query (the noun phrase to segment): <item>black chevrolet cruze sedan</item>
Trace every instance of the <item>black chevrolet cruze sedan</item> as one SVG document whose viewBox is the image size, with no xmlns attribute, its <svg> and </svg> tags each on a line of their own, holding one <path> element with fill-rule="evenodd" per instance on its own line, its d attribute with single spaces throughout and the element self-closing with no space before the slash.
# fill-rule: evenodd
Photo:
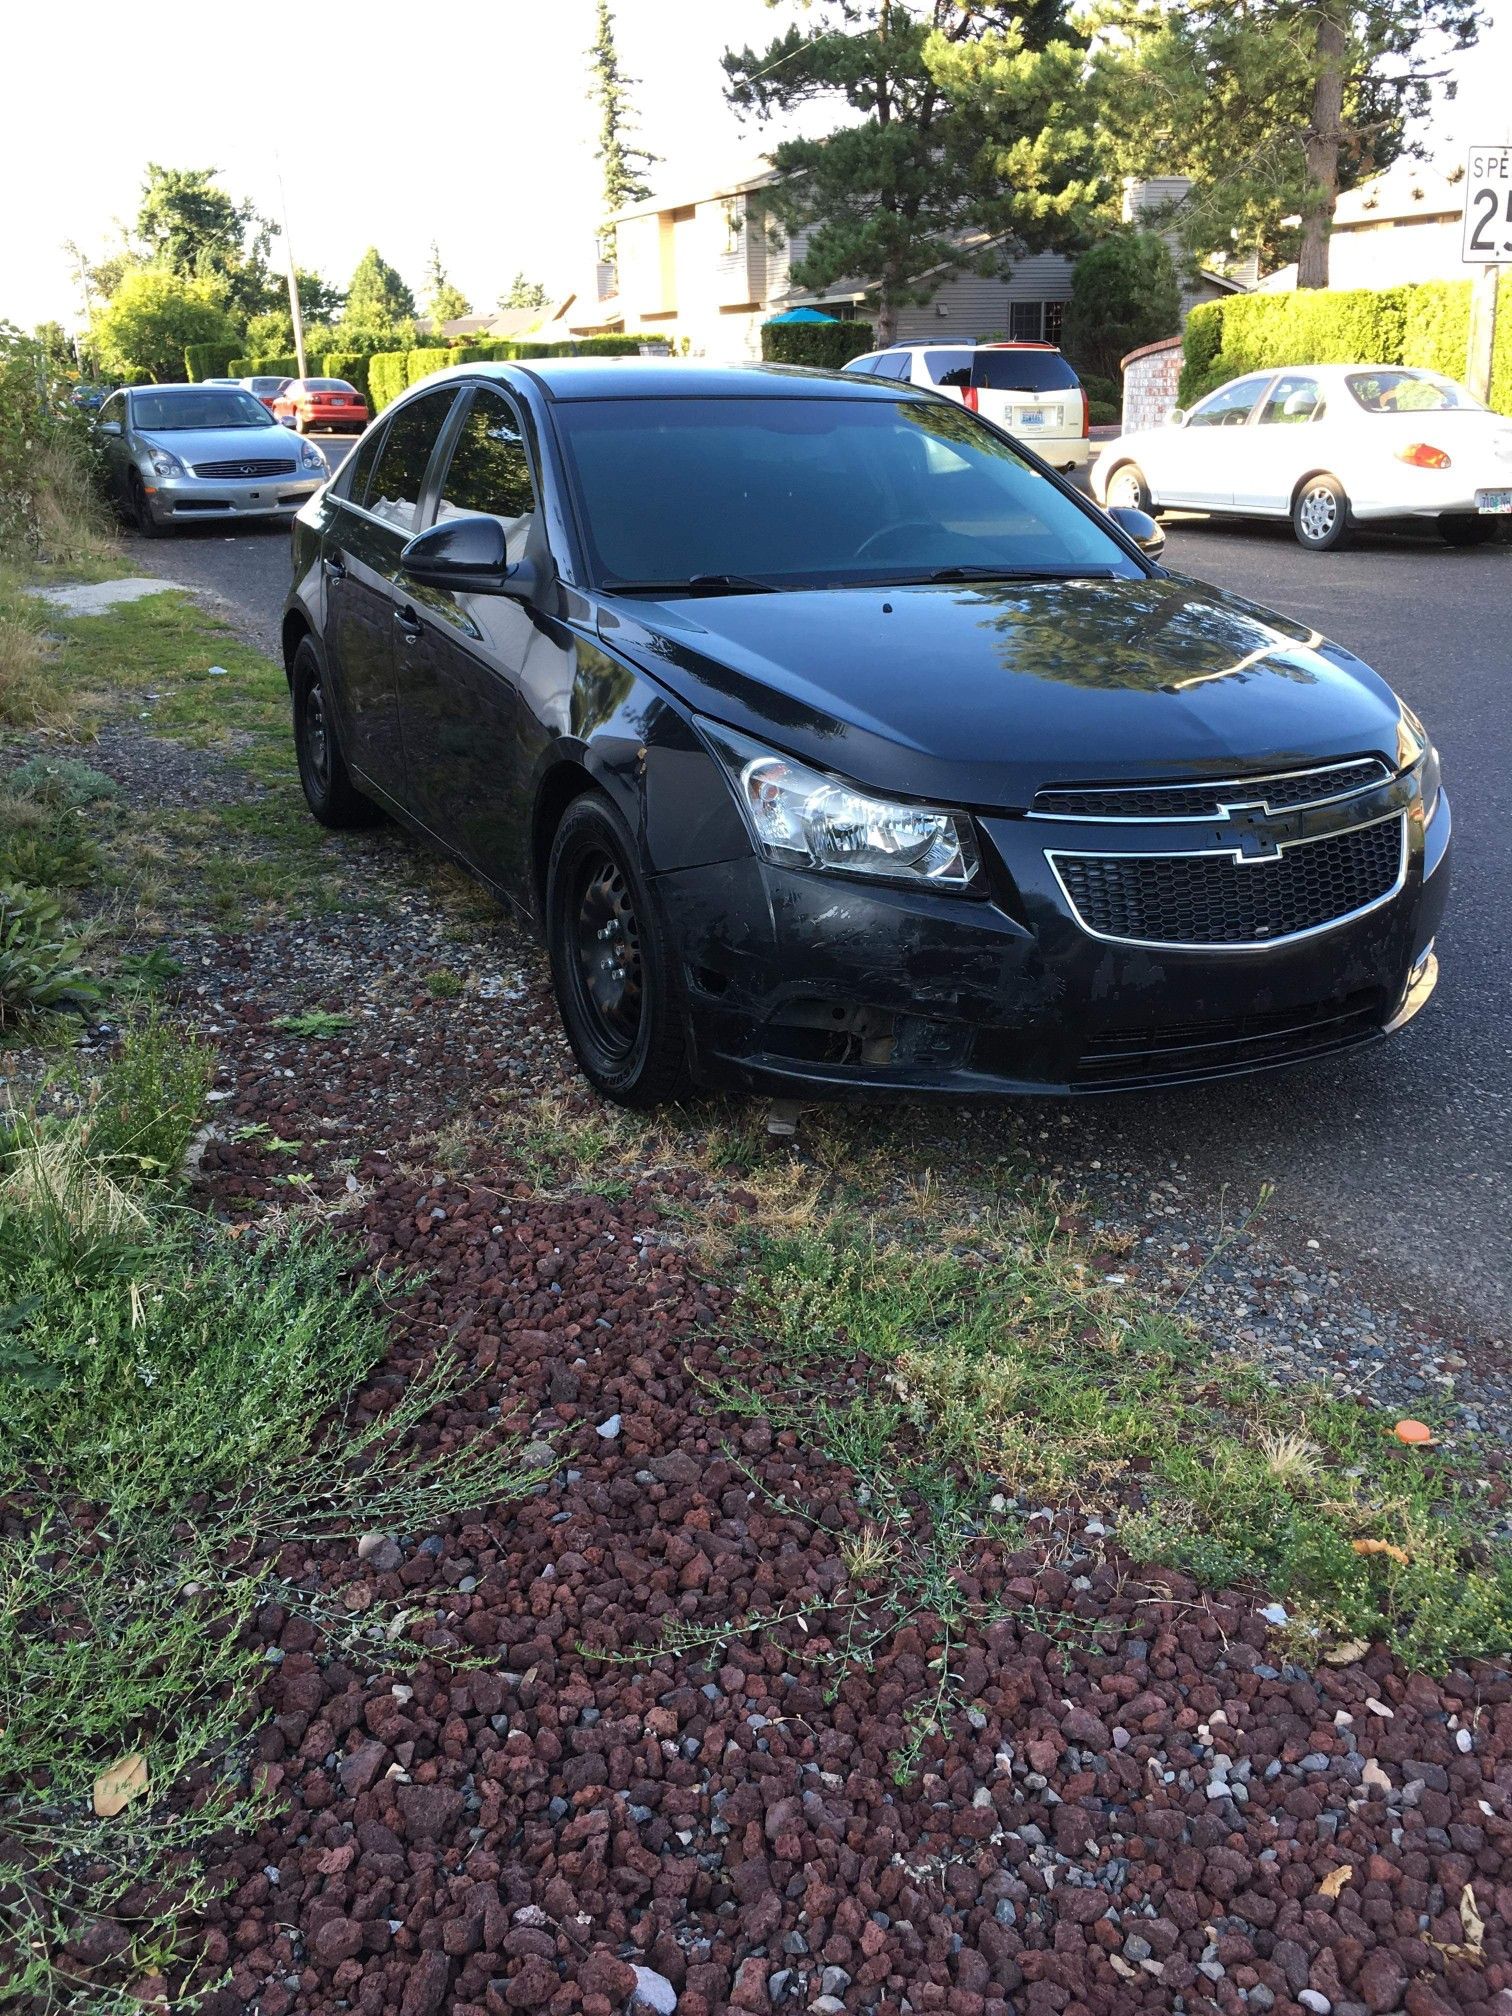
<svg viewBox="0 0 1512 2016">
<path fill-rule="evenodd" d="M 449 852 L 544 930 L 563 1022 L 583 1071 L 611 1099 L 646 1106 L 697 1083 L 793 1094 L 1080 1092 L 1210 1078 L 1345 1049 L 1401 1027 L 1432 993 L 1451 825 L 1436 756 L 1418 720 L 1365 664 L 1313 631 L 1160 567 L 1157 528 L 1136 512 L 1104 514 L 1002 433 L 953 402 L 897 383 L 774 368 L 577 359 L 459 369 L 423 382 L 385 413 L 297 522 L 283 631 L 301 781 L 316 818 L 344 826 L 386 809 Z"/>
</svg>

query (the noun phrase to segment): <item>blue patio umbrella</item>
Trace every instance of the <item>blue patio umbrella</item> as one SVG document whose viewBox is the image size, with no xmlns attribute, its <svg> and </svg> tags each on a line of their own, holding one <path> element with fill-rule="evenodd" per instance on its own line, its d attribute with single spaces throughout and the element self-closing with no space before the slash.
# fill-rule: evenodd
<svg viewBox="0 0 1512 2016">
<path fill-rule="evenodd" d="M 768 319 L 773 324 L 835 324 L 838 318 L 827 315 L 816 309 L 805 307 L 798 307 Z"/>
</svg>

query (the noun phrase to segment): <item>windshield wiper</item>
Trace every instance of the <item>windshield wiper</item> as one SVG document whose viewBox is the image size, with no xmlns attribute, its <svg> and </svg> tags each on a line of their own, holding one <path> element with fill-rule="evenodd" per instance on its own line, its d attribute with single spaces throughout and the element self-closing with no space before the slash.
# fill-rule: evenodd
<svg viewBox="0 0 1512 2016">
<path fill-rule="evenodd" d="M 680 580 L 656 581 L 608 581 L 603 584 L 606 592 L 666 596 L 706 593 L 757 593 L 778 592 L 775 584 L 754 577 L 718 572 L 696 574 Z"/>
<path fill-rule="evenodd" d="M 932 582 L 983 580 L 1024 581 L 1074 579 L 1115 579 L 1116 569 L 1102 563 L 1083 566 L 1045 567 L 1022 567 L 1000 566 L 982 563 L 967 563 L 942 567 L 910 579 Z"/>
</svg>

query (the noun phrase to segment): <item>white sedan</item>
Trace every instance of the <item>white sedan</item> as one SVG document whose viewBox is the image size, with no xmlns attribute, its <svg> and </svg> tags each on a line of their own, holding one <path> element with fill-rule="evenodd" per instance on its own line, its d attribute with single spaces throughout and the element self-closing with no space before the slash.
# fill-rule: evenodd
<svg viewBox="0 0 1512 2016">
<path fill-rule="evenodd" d="M 1309 550 L 1325 551 L 1339 544 L 1355 521 L 1433 518 L 1449 545 L 1483 544 L 1512 512 L 1512 420 L 1491 413 L 1462 386 L 1433 372 L 1401 366 L 1320 365 L 1254 373 L 1228 383 L 1187 411 L 1176 410 L 1165 427 L 1122 435 L 1105 446 L 1090 472 L 1091 490 L 1099 502 L 1146 510 L 1168 507 L 1291 519 L 1297 540 Z"/>
</svg>

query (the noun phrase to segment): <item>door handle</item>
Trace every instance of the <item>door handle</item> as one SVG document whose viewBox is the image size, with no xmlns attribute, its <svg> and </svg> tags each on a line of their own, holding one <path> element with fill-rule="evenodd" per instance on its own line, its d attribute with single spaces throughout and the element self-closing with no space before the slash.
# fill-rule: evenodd
<svg viewBox="0 0 1512 2016">
<path fill-rule="evenodd" d="M 327 556 L 322 559 L 323 572 L 328 580 L 339 583 L 347 578 L 347 569 L 339 557 Z"/>
<path fill-rule="evenodd" d="M 406 643 L 419 640 L 422 629 L 420 620 L 412 607 L 406 606 L 394 610 L 394 619 Z"/>
</svg>

